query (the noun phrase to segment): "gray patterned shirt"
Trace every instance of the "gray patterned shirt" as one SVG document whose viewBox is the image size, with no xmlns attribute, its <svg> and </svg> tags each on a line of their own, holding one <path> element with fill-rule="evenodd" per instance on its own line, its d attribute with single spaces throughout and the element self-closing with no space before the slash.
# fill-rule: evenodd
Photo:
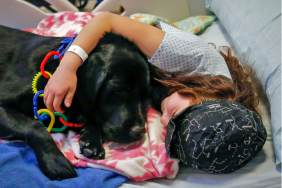
<svg viewBox="0 0 282 188">
<path fill-rule="evenodd" d="M 228 78 L 232 79 L 229 70 L 225 61 L 223 57 L 219 53 L 216 49 L 206 43 L 199 37 L 193 34 L 180 30 L 160 21 L 159 26 L 162 30 L 166 32 L 165 36 L 157 51 L 149 61 L 149 62 L 162 69 L 168 71 L 176 71 L 184 69 L 191 69 L 195 71 L 190 72 L 189 75 L 194 74 L 200 74 L 204 75 L 208 74 L 217 75 L 222 75 Z"/>
</svg>

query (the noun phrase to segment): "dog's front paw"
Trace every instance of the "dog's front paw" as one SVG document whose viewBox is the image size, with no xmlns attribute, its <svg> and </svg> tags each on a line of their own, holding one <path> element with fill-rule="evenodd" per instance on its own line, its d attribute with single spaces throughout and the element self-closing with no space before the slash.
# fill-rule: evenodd
<svg viewBox="0 0 282 188">
<path fill-rule="evenodd" d="M 85 157 L 93 159 L 104 159 L 105 157 L 105 151 L 102 144 L 102 137 L 97 131 L 95 135 L 92 134 L 94 133 L 87 130 L 88 129 L 83 129 L 80 134 L 80 138 L 79 142 L 81 153 L 84 154 Z"/>
<path fill-rule="evenodd" d="M 46 176 L 51 180 L 61 180 L 73 178 L 77 177 L 77 174 L 74 168 L 70 163 L 59 150 L 59 153 L 55 152 L 53 152 L 49 154 L 47 153 L 43 154 L 43 156 L 38 159 L 38 163 L 41 169 Z"/>
</svg>

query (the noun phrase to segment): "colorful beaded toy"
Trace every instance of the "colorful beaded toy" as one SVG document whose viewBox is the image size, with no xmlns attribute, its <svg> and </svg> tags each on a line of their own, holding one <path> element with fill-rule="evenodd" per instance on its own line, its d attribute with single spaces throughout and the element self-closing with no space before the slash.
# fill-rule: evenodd
<svg viewBox="0 0 282 188">
<path fill-rule="evenodd" d="M 65 115 L 63 114 L 64 112 L 60 113 L 58 112 L 52 113 L 50 110 L 46 109 L 42 109 L 38 110 L 37 107 L 37 99 L 39 96 L 42 97 L 44 96 L 44 91 L 42 90 L 38 91 L 37 88 L 37 83 L 39 79 L 42 75 L 47 78 L 49 78 L 53 75 L 51 73 L 44 70 L 45 65 L 50 57 L 54 55 L 55 60 L 56 59 L 60 58 L 61 61 L 62 57 L 62 56 L 68 48 L 73 41 L 74 39 L 77 35 L 76 33 L 74 37 L 72 37 L 68 38 L 61 41 L 62 46 L 56 51 L 52 51 L 48 53 L 42 62 L 40 68 L 41 72 L 37 73 L 32 82 L 32 89 L 34 94 L 33 103 L 34 107 L 33 110 L 35 115 L 35 119 L 37 119 L 41 122 L 45 120 L 50 116 L 51 117 L 51 121 L 47 129 L 50 133 L 50 131 L 56 132 L 60 132 L 64 131 L 67 127 L 67 126 L 72 127 L 81 127 L 85 125 L 83 124 L 78 124 L 68 123 L 68 121 Z M 59 116 L 60 121 L 64 125 L 60 128 L 53 128 L 55 121 L 55 116 Z M 66 45 L 67 45 L 64 51 L 61 54 L 60 52 L 65 46 Z"/>
</svg>

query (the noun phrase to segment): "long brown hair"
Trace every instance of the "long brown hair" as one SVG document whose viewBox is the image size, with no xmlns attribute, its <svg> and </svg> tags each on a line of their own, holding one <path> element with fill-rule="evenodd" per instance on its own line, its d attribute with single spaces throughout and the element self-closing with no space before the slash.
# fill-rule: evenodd
<svg viewBox="0 0 282 188">
<path fill-rule="evenodd" d="M 232 49 L 226 46 L 223 47 L 220 47 L 221 50 L 219 52 L 226 62 L 230 72 L 233 82 L 228 78 L 224 76 L 220 75 L 212 76 L 214 75 L 190 75 L 184 76 L 187 70 L 183 71 L 173 72 L 167 72 L 159 69 L 157 70 L 161 76 L 161 78 L 157 80 L 165 85 L 169 88 L 169 95 L 175 92 L 177 92 L 182 95 L 192 97 L 196 103 L 209 100 L 220 99 L 224 99 L 236 102 L 255 112 L 259 115 L 255 107 L 258 105 L 258 97 L 251 81 L 251 79 L 253 76 L 253 71 L 247 67 L 242 65 L 236 57 L 232 55 Z"/>
</svg>

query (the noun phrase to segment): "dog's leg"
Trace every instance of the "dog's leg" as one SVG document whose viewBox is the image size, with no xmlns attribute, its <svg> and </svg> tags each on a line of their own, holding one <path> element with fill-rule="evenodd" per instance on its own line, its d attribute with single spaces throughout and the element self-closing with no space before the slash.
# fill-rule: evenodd
<svg viewBox="0 0 282 188">
<path fill-rule="evenodd" d="M 0 138 L 5 139 L 18 139 L 23 140 L 29 144 L 29 145 L 34 151 L 40 168 L 47 177 L 51 180 L 61 180 L 70 178 L 77 177 L 77 174 L 73 167 L 70 163 L 64 156 L 58 148 L 52 138 L 50 134 L 42 124 L 37 120 L 35 120 L 16 111 L 16 110 L 5 107 L 0 107 Z"/>
<path fill-rule="evenodd" d="M 105 157 L 105 151 L 103 147 L 103 142 L 101 133 L 91 124 L 86 124 L 80 133 L 80 138 L 79 143 L 81 151 L 86 157 L 94 159 L 104 159 Z"/>
</svg>

